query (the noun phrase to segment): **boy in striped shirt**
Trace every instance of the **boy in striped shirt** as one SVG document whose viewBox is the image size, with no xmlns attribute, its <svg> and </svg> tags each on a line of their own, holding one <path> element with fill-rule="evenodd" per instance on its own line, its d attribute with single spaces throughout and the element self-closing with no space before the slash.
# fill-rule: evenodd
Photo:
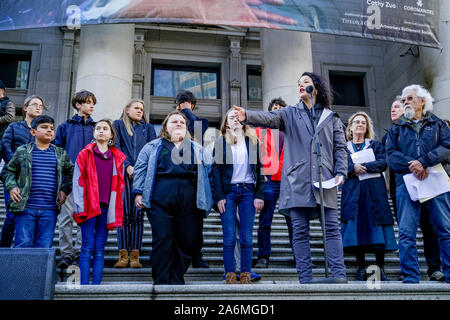
<svg viewBox="0 0 450 320">
<path fill-rule="evenodd" d="M 11 198 L 8 204 L 10 211 L 15 214 L 16 231 L 15 248 L 25 247 L 51 248 L 58 214 L 61 206 L 65 201 L 72 188 L 73 165 L 64 149 L 51 144 L 54 137 L 54 121 L 51 117 L 44 115 L 32 119 L 30 132 L 35 138 L 35 142 L 24 145 L 18 148 L 2 174 L 1 178 Z M 67 178 L 62 179 L 63 175 Z"/>
</svg>

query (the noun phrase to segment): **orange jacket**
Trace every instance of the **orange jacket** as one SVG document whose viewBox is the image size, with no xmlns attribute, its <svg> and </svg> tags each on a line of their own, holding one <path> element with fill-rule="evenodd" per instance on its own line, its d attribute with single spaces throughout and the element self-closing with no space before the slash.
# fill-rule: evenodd
<svg viewBox="0 0 450 320">
<path fill-rule="evenodd" d="M 99 200 L 99 190 L 96 166 L 95 162 L 93 149 L 96 144 L 92 143 L 86 146 L 79 154 L 76 161 L 73 179 L 73 203 L 74 211 L 73 215 L 76 222 L 80 224 L 91 218 L 95 217 L 101 214 L 101 210 Z M 114 147 L 110 147 L 113 154 L 113 172 L 111 186 L 111 193 L 107 216 L 107 229 L 112 230 L 117 227 L 122 227 L 123 217 L 123 204 L 122 197 L 124 186 L 123 164 L 126 157 L 120 150 Z"/>
</svg>

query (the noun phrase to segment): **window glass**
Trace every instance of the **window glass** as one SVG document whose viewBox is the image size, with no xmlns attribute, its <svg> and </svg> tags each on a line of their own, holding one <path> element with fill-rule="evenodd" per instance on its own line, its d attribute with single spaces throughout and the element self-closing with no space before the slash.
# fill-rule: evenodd
<svg viewBox="0 0 450 320">
<path fill-rule="evenodd" d="M 10 51 L 0 50 L 0 79 L 4 82 L 6 87 L 9 88 L 27 89 L 30 69 L 31 56 L 31 52 L 17 51 Z"/>
<path fill-rule="evenodd" d="M 188 90 L 192 92 L 197 99 L 219 99 L 219 86 L 218 82 L 219 76 L 219 72 L 211 69 L 203 69 L 195 68 L 190 69 L 167 67 L 156 66 L 153 68 L 152 91 L 152 95 L 156 96 L 175 97 L 180 90 Z"/>
</svg>

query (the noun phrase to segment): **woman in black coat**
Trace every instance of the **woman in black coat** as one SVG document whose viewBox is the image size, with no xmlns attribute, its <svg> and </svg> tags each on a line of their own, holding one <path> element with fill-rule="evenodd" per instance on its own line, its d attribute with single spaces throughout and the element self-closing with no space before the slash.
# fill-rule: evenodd
<svg viewBox="0 0 450 320">
<path fill-rule="evenodd" d="M 382 281 L 388 281 L 384 271 L 384 260 L 385 252 L 398 250 L 393 227 L 394 221 L 388 202 L 385 180 L 383 174 L 387 167 L 384 147 L 380 142 L 372 140 L 373 136 L 372 122 L 369 116 L 364 112 L 357 112 L 350 117 L 346 132 L 347 136 L 348 162 L 348 179 L 342 187 L 341 222 L 341 230 L 343 242 L 344 252 L 355 254 L 357 259 L 358 269 L 355 279 L 361 281 L 366 280 L 365 253 L 375 253 L 377 265 L 380 269 L 380 277 Z M 374 161 L 359 163 L 357 151 L 372 149 L 375 157 Z"/>
<path fill-rule="evenodd" d="M 127 267 L 129 262 L 131 268 L 141 268 L 142 266 L 139 261 L 139 253 L 142 246 L 142 242 L 144 226 L 144 218 L 142 210 L 135 207 L 134 198 L 132 195 L 132 189 L 134 166 L 140 152 L 144 145 L 156 138 L 156 134 L 153 125 L 147 122 L 144 112 L 145 105 L 143 100 L 138 99 L 132 99 L 124 109 L 122 114 L 120 120 L 114 121 L 113 125 L 116 132 L 116 147 L 122 151 L 127 157 L 124 163 L 125 173 L 125 187 L 123 195 L 124 205 L 123 225 L 122 229 L 117 228 L 117 236 L 119 252 L 119 261 L 113 266 L 116 268 L 123 268 Z"/>
</svg>

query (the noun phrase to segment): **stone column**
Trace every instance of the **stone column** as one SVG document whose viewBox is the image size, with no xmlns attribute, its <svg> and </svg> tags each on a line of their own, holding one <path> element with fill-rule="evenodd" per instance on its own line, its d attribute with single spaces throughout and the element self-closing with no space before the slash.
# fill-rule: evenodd
<svg viewBox="0 0 450 320">
<path fill-rule="evenodd" d="M 295 105 L 298 101 L 298 94 L 297 81 L 302 73 L 306 71 L 313 72 L 311 41 L 310 34 L 296 31 L 264 29 L 261 32 L 262 71 L 263 107 L 266 111 L 272 98 L 281 97 L 289 105 Z"/>
<path fill-rule="evenodd" d="M 439 37 L 442 49 L 422 48 L 422 61 L 424 68 L 424 81 L 426 86 L 431 89 L 431 93 L 435 100 L 433 112 L 439 117 L 443 119 L 450 119 L 450 1 L 446 0 L 441 0 L 440 32 Z"/>
<path fill-rule="evenodd" d="M 241 106 L 241 70 L 242 66 L 241 61 L 241 52 L 240 54 L 241 46 L 241 38 L 237 37 L 229 37 L 230 41 L 230 54 L 229 58 L 230 74 L 230 86 L 229 84 L 230 91 L 230 106 L 235 105 Z"/>
<path fill-rule="evenodd" d="M 69 110 L 73 109 L 71 106 L 71 93 L 72 83 L 73 61 L 74 50 L 75 40 L 75 34 L 76 30 L 71 30 L 67 28 L 61 28 L 64 36 L 63 41 L 63 53 L 61 63 L 60 76 L 59 91 L 58 98 L 57 107 L 54 113 L 56 123 L 59 124 L 65 121 L 72 114 Z"/>
<path fill-rule="evenodd" d="M 138 98 L 143 99 L 144 77 L 145 71 L 146 53 L 144 48 L 145 40 L 145 36 L 146 30 L 140 30 L 135 32 L 134 49 L 133 78 L 133 83 L 132 98 Z"/>
<path fill-rule="evenodd" d="M 76 92 L 85 89 L 91 91 L 96 95 L 97 103 L 93 117 L 95 121 L 105 117 L 114 120 L 119 118 L 124 107 L 131 98 L 133 78 L 133 66 L 135 29 L 134 24 L 103 24 L 101 25 L 87 25 L 81 27 L 80 44 L 80 55 L 77 75 Z"/>
</svg>

